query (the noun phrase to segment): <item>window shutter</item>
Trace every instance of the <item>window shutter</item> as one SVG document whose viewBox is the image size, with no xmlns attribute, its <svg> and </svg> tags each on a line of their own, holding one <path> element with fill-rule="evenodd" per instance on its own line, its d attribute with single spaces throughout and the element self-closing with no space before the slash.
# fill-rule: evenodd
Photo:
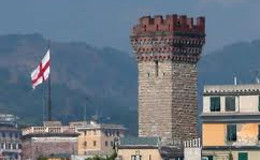
<svg viewBox="0 0 260 160">
<path fill-rule="evenodd" d="M 211 97 L 210 100 L 210 110 L 213 111 L 220 111 L 220 97 Z"/>
<path fill-rule="evenodd" d="M 225 100 L 226 111 L 235 111 L 235 97 L 234 96 L 230 96 L 225 98 L 226 102 Z"/>
<path fill-rule="evenodd" d="M 260 111 L 260 94 L 258 97 L 258 111 Z"/>
<path fill-rule="evenodd" d="M 228 125 L 227 128 L 227 140 L 230 141 L 236 141 L 237 140 L 237 136 L 236 131 L 237 133 L 236 129 L 236 125 Z"/>
<path fill-rule="evenodd" d="M 258 125 L 258 140 L 260 140 L 260 125 Z"/>
</svg>

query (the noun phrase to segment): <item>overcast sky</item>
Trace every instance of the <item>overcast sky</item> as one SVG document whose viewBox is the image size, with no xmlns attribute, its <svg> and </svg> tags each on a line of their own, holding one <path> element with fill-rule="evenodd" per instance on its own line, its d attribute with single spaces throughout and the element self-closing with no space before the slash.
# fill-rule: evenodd
<svg viewBox="0 0 260 160">
<path fill-rule="evenodd" d="M 205 49 L 206 53 L 220 48 L 224 45 L 240 41 L 248 41 L 256 39 L 260 39 L 260 0 L 22 0 L 0 0 L 0 34 L 21 33 L 41 33 L 47 38 L 57 41 L 82 41 L 99 47 L 110 46 L 130 53 L 131 49 L 129 43 L 129 35 L 131 31 L 131 27 L 138 21 L 138 18 L 144 15 L 169 14 L 187 14 L 190 16 L 206 16 L 206 31 L 207 37 Z"/>
</svg>

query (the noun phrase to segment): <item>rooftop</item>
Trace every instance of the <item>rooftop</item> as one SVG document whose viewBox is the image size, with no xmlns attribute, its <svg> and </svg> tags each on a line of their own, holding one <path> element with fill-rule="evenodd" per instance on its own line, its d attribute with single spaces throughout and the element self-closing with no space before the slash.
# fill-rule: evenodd
<svg viewBox="0 0 260 160">
<path fill-rule="evenodd" d="M 74 133 L 78 130 L 85 130 L 98 129 L 117 130 L 127 130 L 122 125 L 112 124 L 100 124 L 92 121 L 88 122 L 86 121 L 72 122 L 68 125 L 63 126 L 60 121 L 45 121 L 43 126 L 33 126 L 26 128 L 22 129 L 22 135 L 33 134 L 40 134 L 45 133 L 43 134 L 50 133 Z"/>
<path fill-rule="evenodd" d="M 241 85 L 205 85 L 204 88 L 203 93 L 206 94 L 214 94 L 218 93 L 222 94 L 229 93 L 255 93 L 259 94 L 260 92 L 260 84 L 243 84 Z"/>
<path fill-rule="evenodd" d="M 121 138 L 120 141 L 120 146 L 158 146 L 160 142 L 160 139 L 157 137 L 123 137 L 125 138 Z"/>
<path fill-rule="evenodd" d="M 24 136 L 23 134 L 22 139 L 25 139 L 35 137 L 77 137 L 81 134 L 77 133 L 30 133 L 25 135 Z"/>
<path fill-rule="evenodd" d="M 183 147 L 176 146 L 172 145 L 160 145 L 160 138 L 158 137 L 125 137 L 120 139 L 120 143 L 118 147 L 118 149 L 157 149 L 159 152 L 163 160 L 164 159 L 173 159 L 177 157 L 179 157 L 179 158 L 184 156 L 183 153 Z"/>
<path fill-rule="evenodd" d="M 62 126 L 61 122 L 59 121 L 44 121 L 43 124 L 43 126 L 47 127 L 56 126 Z"/>
<path fill-rule="evenodd" d="M 117 124 L 104 124 L 98 123 L 94 121 L 88 121 L 90 122 L 83 121 L 79 121 L 81 122 L 70 122 L 69 126 L 72 127 L 74 127 L 79 130 L 85 130 L 98 129 L 102 129 L 117 130 L 126 130 L 126 128 L 121 125 Z"/>
</svg>

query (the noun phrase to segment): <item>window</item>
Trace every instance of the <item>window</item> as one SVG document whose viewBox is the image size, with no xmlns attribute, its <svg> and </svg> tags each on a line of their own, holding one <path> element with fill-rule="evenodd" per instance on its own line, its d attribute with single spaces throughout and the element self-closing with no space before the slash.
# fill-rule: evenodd
<svg viewBox="0 0 260 160">
<path fill-rule="evenodd" d="M 16 148 L 16 144 L 14 144 L 16 143 L 12 144 L 12 148 L 15 149 L 19 149 L 17 148 Z"/>
<path fill-rule="evenodd" d="M 210 100 L 210 111 L 214 111 L 212 112 L 216 111 L 220 111 L 220 97 L 211 97 Z"/>
<path fill-rule="evenodd" d="M 202 157 L 202 160 L 213 160 L 213 156 L 204 156 L 206 157 Z"/>
<path fill-rule="evenodd" d="M 18 133 L 15 133 L 15 138 L 18 138 Z"/>
<path fill-rule="evenodd" d="M 83 145 L 86 147 L 87 145 L 87 141 L 85 141 Z"/>
<path fill-rule="evenodd" d="M 112 148 L 113 146 L 114 148 L 114 142 L 112 141 L 110 143 Z"/>
<path fill-rule="evenodd" d="M 258 125 L 258 140 L 260 140 L 260 125 Z"/>
<path fill-rule="evenodd" d="M 258 101 L 258 111 L 260 111 L 260 96 L 259 94 Z"/>
<path fill-rule="evenodd" d="M 155 61 L 155 67 L 156 77 L 158 77 L 159 71 L 158 70 L 159 68 L 158 61 Z"/>
<path fill-rule="evenodd" d="M 12 144 L 8 143 L 6 148 L 9 149 L 11 149 L 11 145 Z"/>
<path fill-rule="evenodd" d="M 248 153 L 244 152 L 246 153 L 238 153 L 238 160 L 248 160 Z"/>
<path fill-rule="evenodd" d="M 13 136 L 13 134 L 11 133 L 9 133 L 9 137 L 12 138 Z"/>
<path fill-rule="evenodd" d="M 152 157 L 153 156 L 149 155 L 149 160 L 152 160 Z"/>
<path fill-rule="evenodd" d="M 93 141 L 93 146 L 96 146 L 96 141 Z"/>
<path fill-rule="evenodd" d="M 108 146 L 108 141 L 105 141 L 105 146 Z"/>
<path fill-rule="evenodd" d="M 236 129 L 236 125 L 228 125 L 227 128 L 227 140 L 230 141 L 236 141 L 237 139 L 236 131 L 237 133 Z"/>
<path fill-rule="evenodd" d="M 105 135 L 108 136 L 108 131 L 105 131 Z"/>
<path fill-rule="evenodd" d="M 84 131 L 84 135 L 86 136 L 87 135 L 87 131 Z"/>
<path fill-rule="evenodd" d="M 142 156 L 140 155 L 131 155 L 131 160 L 142 160 Z"/>
<path fill-rule="evenodd" d="M 93 134 L 96 135 L 97 134 L 96 130 L 93 130 Z"/>
<path fill-rule="evenodd" d="M 226 111 L 235 111 L 235 97 L 233 96 L 229 96 L 231 97 L 226 97 L 225 100 Z"/>
<path fill-rule="evenodd" d="M 146 25 L 144 25 L 144 29 L 145 33 L 147 28 Z"/>
</svg>

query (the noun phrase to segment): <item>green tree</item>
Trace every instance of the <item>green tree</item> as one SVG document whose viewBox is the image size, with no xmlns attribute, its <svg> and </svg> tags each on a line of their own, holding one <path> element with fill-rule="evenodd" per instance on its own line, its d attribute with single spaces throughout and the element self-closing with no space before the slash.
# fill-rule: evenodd
<svg viewBox="0 0 260 160">
<path fill-rule="evenodd" d="M 116 152 L 114 152 L 111 156 L 107 157 L 104 158 L 104 157 L 97 156 L 97 155 L 93 157 L 90 158 L 90 157 L 85 160 L 115 160 L 117 156 Z"/>
</svg>

